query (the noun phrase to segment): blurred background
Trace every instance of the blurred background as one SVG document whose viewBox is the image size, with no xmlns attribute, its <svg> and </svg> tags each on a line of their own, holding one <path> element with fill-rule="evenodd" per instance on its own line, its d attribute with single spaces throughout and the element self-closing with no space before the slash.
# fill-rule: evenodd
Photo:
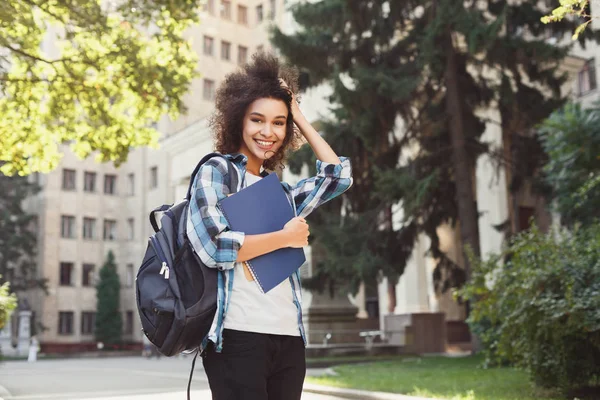
<svg viewBox="0 0 600 400">
<path fill-rule="evenodd" d="M 4 0 L 0 6 L 0 279 L 0 347 L 3 359 L 0 377 L 8 398 L 86 398 L 123 395 L 151 398 L 148 393 L 183 391 L 190 358 L 145 360 L 158 354 L 143 338 L 135 301 L 135 278 L 152 229 L 147 218 L 151 209 L 183 199 L 194 165 L 214 148 L 209 123 L 217 88 L 227 74 L 245 65 L 257 51 L 272 52 L 299 69 L 301 110 L 338 153 L 352 159 L 354 187 L 310 216 L 311 240 L 302 274 L 305 287 L 303 317 L 307 335 L 311 393 L 334 387 L 452 399 L 519 399 L 600 398 L 600 211 L 600 114 L 597 78 L 600 3 L 585 1 L 326 0 L 314 1 L 276 0 L 79 0 Z M 315 172 L 315 157 L 306 145 L 292 155 L 279 175 L 291 184 Z M 80 378 L 53 388 L 62 368 Z M 196 373 L 201 398 L 209 398 L 202 370 Z M 121 372 L 97 380 L 106 368 Z M 109 394 L 105 382 L 115 383 Z"/>
</svg>

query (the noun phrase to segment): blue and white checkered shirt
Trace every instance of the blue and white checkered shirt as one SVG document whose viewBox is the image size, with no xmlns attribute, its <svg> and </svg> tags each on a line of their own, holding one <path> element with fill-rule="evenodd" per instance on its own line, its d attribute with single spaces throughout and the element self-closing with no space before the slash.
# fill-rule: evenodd
<svg viewBox="0 0 600 400">
<path fill-rule="evenodd" d="M 219 201 L 225 198 L 231 192 L 225 183 L 231 181 L 227 179 L 228 170 L 226 161 L 220 157 L 215 157 L 206 162 L 200 169 L 194 180 L 187 224 L 187 235 L 195 251 L 206 266 L 219 269 L 218 279 L 217 310 L 211 328 L 203 346 L 210 340 L 215 343 L 216 351 L 220 352 L 222 348 L 222 331 L 232 289 L 237 256 L 245 237 L 244 233 L 230 230 L 225 217 L 217 206 Z M 352 172 L 349 159 L 340 156 L 341 164 L 333 164 L 317 161 L 317 175 L 303 180 L 292 186 L 282 182 L 282 186 L 295 210 L 295 216 L 306 217 L 319 206 L 345 192 L 352 184 Z M 297 270 L 290 278 L 294 299 L 298 312 L 298 325 L 300 333 L 306 344 L 306 338 L 302 322 L 300 274 Z M 225 156 L 233 162 L 238 174 L 238 191 L 244 187 L 247 159 L 244 154 L 233 154 Z"/>
</svg>

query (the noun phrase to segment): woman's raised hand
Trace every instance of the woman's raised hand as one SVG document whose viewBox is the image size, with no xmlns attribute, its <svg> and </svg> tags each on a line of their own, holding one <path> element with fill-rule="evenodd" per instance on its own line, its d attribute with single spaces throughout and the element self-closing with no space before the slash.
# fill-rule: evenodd
<svg viewBox="0 0 600 400">
<path fill-rule="evenodd" d="M 286 235 L 286 239 L 288 243 L 288 247 L 296 248 L 300 248 L 308 245 L 308 238 L 310 234 L 309 230 L 309 226 L 304 218 L 300 217 L 296 217 L 292 219 L 284 226 L 283 231 Z"/>
<path fill-rule="evenodd" d="M 296 97 L 296 96 L 288 86 L 286 82 L 281 78 L 279 78 L 279 81 L 282 87 L 288 91 L 292 97 L 292 105 L 291 103 L 292 113 L 295 120 L 301 113 Z"/>
</svg>

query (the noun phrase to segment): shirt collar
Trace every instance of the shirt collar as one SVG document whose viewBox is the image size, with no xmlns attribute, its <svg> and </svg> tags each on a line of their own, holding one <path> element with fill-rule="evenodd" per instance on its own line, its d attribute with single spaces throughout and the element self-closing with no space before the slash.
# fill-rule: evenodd
<svg viewBox="0 0 600 400">
<path fill-rule="evenodd" d="M 242 153 L 233 153 L 229 154 L 225 154 L 225 157 L 231 160 L 232 162 L 236 162 L 242 165 L 242 166 L 246 166 L 247 162 L 247 157 Z"/>
</svg>

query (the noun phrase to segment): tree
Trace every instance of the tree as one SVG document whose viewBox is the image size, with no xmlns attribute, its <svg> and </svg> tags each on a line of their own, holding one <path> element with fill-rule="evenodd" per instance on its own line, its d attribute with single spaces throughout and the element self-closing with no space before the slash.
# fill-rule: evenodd
<svg viewBox="0 0 600 400">
<path fill-rule="evenodd" d="M 97 291 L 97 310 L 95 324 L 95 337 L 97 341 L 109 345 L 120 344 L 122 335 L 122 317 L 119 311 L 120 299 L 120 283 L 119 276 L 116 269 L 115 260 L 113 252 L 109 250 L 106 261 L 100 270 L 99 277 L 99 281 L 96 287 Z"/>
<path fill-rule="evenodd" d="M 36 216 L 25 211 L 23 207 L 24 200 L 38 191 L 39 187 L 34 183 L 29 181 L 26 177 L 16 176 L 11 177 L 0 174 L 0 276 L 0 285 L 6 280 L 11 282 L 11 290 L 19 292 L 31 289 L 40 288 L 46 290 L 46 279 L 38 278 L 36 273 L 37 265 L 36 259 L 37 255 L 37 227 L 34 223 Z"/>
<path fill-rule="evenodd" d="M 159 0 L 150 2 L 141 0 L 109 1 L 90 0 L 78 1 L 7 0 L 0 2 L 0 89 L 0 160 L 4 163 L 0 169 L 5 174 L 26 174 L 37 171 L 47 172 L 55 168 L 60 158 L 60 143 L 70 143 L 74 153 L 83 158 L 95 153 L 99 161 L 113 161 L 117 166 L 125 161 L 131 147 L 157 144 L 157 133 L 151 126 L 167 113 L 173 118 L 185 110 L 183 96 L 195 75 L 196 57 L 184 35 L 185 28 L 198 21 L 198 0 Z"/>
<path fill-rule="evenodd" d="M 438 261 L 435 276 L 441 290 L 462 284 L 469 275 L 468 257 L 461 269 L 441 251 L 437 230 L 442 224 L 459 225 L 462 243 L 479 254 L 478 211 L 474 196 L 473 178 L 477 159 L 482 154 L 490 154 L 504 166 L 516 163 L 511 151 L 514 143 L 529 136 L 534 127 L 564 101 L 560 88 L 567 77 L 559 69 L 570 48 L 552 45 L 547 40 L 551 32 L 565 32 L 574 25 L 565 19 L 551 28 L 540 23 L 543 11 L 530 3 L 513 5 L 501 0 L 466 5 L 450 0 L 416 0 L 407 2 L 323 0 L 296 4 L 291 10 L 301 29 L 289 36 L 275 29 L 273 42 L 288 59 L 309 74 L 311 86 L 327 81 L 332 87 L 332 117 L 322 123 L 324 134 L 339 152 L 351 157 L 354 168 L 355 184 L 342 201 L 322 207 L 311 222 L 313 242 L 325 250 L 318 252 L 316 279 L 308 283 L 317 288 L 348 283 L 354 289 L 360 281 L 373 282 L 381 270 L 393 285 L 402 272 L 418 237 L 422 232 L 431 238 L 430 254 Z M 480 139 L 489 121 L 484 113 L 491 109 L 499 109 L 505 149 L 493 149 Z M 402 207 L 402 221 L 392 222 L 393 210 Z M 309 161 L 302 151 L 291 167 Z M 593 32 L 587 32 L 579 40 L 583 41 Z"/>
<path fill-rule="evenodd" d="M 589 0 L 560 0 L 560 5 L 552 10 L 551 14 L 542 17 L 541 21 L 546 24 L 561 21 L 567 17 L 574 17 L 583 18 L 585 22 L 581 23 L 575 30 L 573 34 L 573 40 L 577 40 L 582 31 L 583 32 L 593 19 L 598 18 L 599 17 L 590 15 Z"/>
<path fill-rule="evenodd" d="M 3 328 L 10 317 L 11 312 L 16 308 L 17 304 L 17 299 L 15 294 L 10 292 L 10 285 L 6 282 L 0 285 L 0 330 Z"/>
<path fill-rule="evenodd" d="M 562 224 L 568 227 L 596 223 L 600 217 L 600 211 L 598 207 L 600 200 L 600 142 L 600 103 L 586 110 L 577 104 L 568 104 L 564 108 L 553 113 L 541 126 L 539 134 L 544 148 L 548 155 L 548 161 L 544 168 L 546 180 L 552 189 L 552 197 Z"/>
</svg>

